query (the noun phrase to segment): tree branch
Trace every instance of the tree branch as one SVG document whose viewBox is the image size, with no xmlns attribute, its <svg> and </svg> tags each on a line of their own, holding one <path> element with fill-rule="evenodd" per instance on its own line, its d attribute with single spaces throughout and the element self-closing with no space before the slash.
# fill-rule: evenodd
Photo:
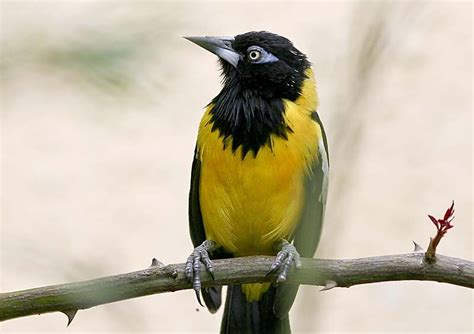
<svg viewBox="0 0 474 334">
<path fill-rule="evenodd" d="M 177 291 L 191 288 L 190 284 L 184 276 L 184 264 L 172 264 L 160 267 L 156 266 L 134 272 L 74 283 L 57 285 L 0 294 L 0 321 L 31 315 L 59 311 L 65 313 L 71 322 L 77 310 L 122 300 L 159 293 Z M 303 267 L 290 275 L 290 282 L 311 285 L 324 285 L 326 290 L 335 287 L 349 287 L 355 285 L 379 282 L 409 280 L 436 281 L 470 288 L 474 288 L 474 264 L 470 261 L 440 255 L 436 255 L 436 261 L 430 265 L 424 258 L 424 253 L 416 253 L 345 260 L 303 259 Z M 263 256 L 255 256 L 214 261 L 215 281 L 212 280 L 208 273 L 203 273 L 202 280 L 203 287 L 259 282 L 274 281 L 277 275 L 266 275 L 275 257 Z"/>
</svg>

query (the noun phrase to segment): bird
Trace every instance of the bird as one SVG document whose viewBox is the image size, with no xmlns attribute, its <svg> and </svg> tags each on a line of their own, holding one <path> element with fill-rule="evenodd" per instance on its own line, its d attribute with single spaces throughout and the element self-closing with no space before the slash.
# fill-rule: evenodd
<svg viewBox="0 0 474 334">
<path fill-rule="evenodd" d="M 289 312 L 297 293 L 298 284 L 285 283 L 291 268 L 301 268 L 301 257 L 313 257 L 320 240 L 328 190 L 329 157 L 327 137 L 317 110 L 319 102 L 312 65 L 305 54 L 298 50 L 288 38 L 266 31 L 252 31 L 231 37 L 184 37 L 192 42 L 216 55 L 220 64 L 222 75 L 222 89 L 206 107 L 199 126 L 192 166 L 189 199 L 189 231 L 195 249 L 187 259 L 184 272 L 192 284 L 201 305 L 200 294 L 210 312 L 215 313 L 222 304 L 222 287 L 201 288 L 201 265 L 214 277 L 213 259 L 259 255 L 277 256 L 268 271 L 278 276 L 275 283 L 255 283 L 228 286 L 220 333 L 290 333 Z"/>
</svg>

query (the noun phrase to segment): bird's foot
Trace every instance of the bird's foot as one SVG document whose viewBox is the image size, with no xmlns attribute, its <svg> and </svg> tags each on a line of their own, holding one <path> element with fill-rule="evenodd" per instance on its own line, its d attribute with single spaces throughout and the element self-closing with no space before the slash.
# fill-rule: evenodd
<svg viewBox="0 0 474 334">
<path fill-rule="evenodd" d="M 287 280 L 288 273 L 293 265 L 298 269 L 302 266 L 300 255 L 293 244 L 289 243 L 287 240 L 283 239 L 276 247 L 280 250 L 278 253 L 275 260 L 272 265 L 270 270 L 267 275 L 271 274 L 275 272 L 280 271 L 277 279 L 277 283 L 284 282 Z"/>
<path fill-rule="evenodd" d="M 193 284 L 193 288 L 196 294 L 197 299 L 200 305 L 203 306 L 200 296 L 201 284 L 201 261 L 205 266 L 205 267 L 214 280 L 214 270 L 212 262 L 209 256 L 209 252 L 217 248 L 216 242 L 211 240 L 205 240 L 203 243 L 195 248 L 190 256 L 188 257 L 185 268 L 185 275 Z"/>
</svg>

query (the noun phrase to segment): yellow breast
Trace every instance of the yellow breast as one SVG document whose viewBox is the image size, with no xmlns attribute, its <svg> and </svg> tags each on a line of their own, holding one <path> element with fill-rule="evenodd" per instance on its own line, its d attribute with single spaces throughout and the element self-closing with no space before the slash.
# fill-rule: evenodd
<svg viewBox="0 0 474 334">
<path fill-rule="evenodd" d="M 219 131 L 211 131 L 210 116 L 211 104 L 208 108 L 201 122 L 198 139 L 198 152 L 201 163 L 200 190 L 200 201 L 206 237 L 215 241 L 235 256 L 241 256 L 261 254 L 275 254 L 274 243 L 283 238 L 288 239 L 294 230 L 299 219 L 304 199 L 304 178 L 317 155 L 317 144 L 322 133 L 316 122 L 312 121 L 310 115 L 317 105 L 314 82 L 310 71 L 308 77 L 303 87 L 302 96 L 294 102 L 285 101 L 285 121 L 292 128 L 287 140 L 276 136 L 271 137 L 271 146 L 262 147 L 255 158 L 251 153 L 242 158 L 241 146 L 233 153 L 231 144 L 224 149 L 222 139 L 219 135 Z"/>
</svg>

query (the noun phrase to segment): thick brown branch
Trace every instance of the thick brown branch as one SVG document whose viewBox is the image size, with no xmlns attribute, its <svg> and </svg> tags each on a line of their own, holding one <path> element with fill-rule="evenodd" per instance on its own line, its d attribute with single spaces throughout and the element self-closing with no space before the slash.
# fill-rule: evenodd
<svg viewBox="0 0 474 334">
<path fill-rule="evenodd" d="M 58 285 L 0 294 L 0 321 L 36 314 L 59 311 L 73 315 L 75 310 L 84 309 L 103 304 L 143 296 L 192 288 L 183 273 L 184 264 L 173 264 L 162 267 L 153 267 L 139 271 L 75 283 Z M 345 260 L 303 259 L 303 267 L 290 276 L 290 281 L 310 285 L 320 285 L 332 288 L 337 284 L 338 287 L 349 287 L 354 285 L 389 281 L 412 280 L 437 281 L 472 288 L 474 287 L 474 264 L 470 261 L 438 255 L 435 263 L 430 264 L 425 261 L 423 252 L 407 254 Z M 266 276 L 274 257 L 257 256 L 214 261 L 215 281 L 206 273 L 202 277 L 203 286 L 223 285 L 270 281 L 276 279 L 275 275 Z"/>
</svg>

